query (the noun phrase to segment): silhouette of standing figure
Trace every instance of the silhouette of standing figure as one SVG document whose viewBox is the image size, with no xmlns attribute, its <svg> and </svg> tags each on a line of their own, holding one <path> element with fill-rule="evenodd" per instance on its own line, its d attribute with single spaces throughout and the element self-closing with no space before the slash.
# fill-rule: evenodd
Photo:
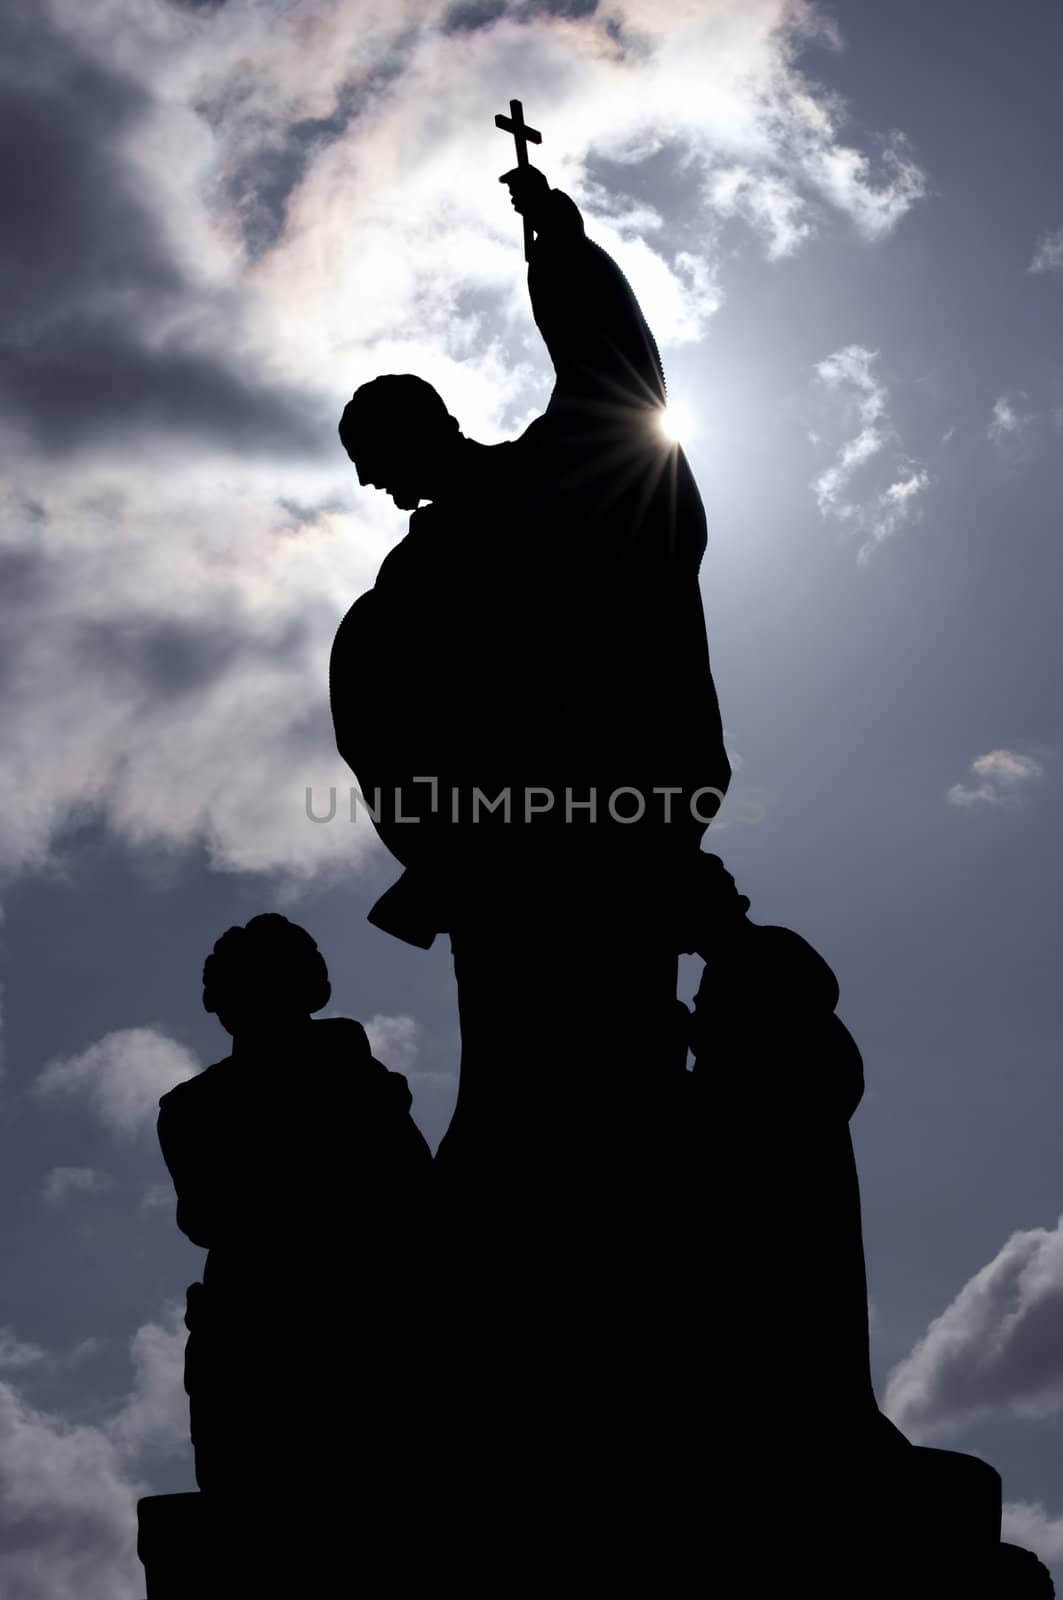
<svg viewBox="0 0 1063 1600">
<path fill-rule="evenodd" d="M 599 831 L 697 840 L 727 788 L 730 775 L 709 663 L 698 573 L 706 539 L 703 506 L 684 454 L 661 430 L 666 390 L 657 348 L 629 284 L 607 253 L 587 238 L 578 208 L 532 167 L 505 174 L 516 207 L 535 230 L 528 275 L 533 312 L 556 371 L 547 411 L 515 441 L 488 447 L 466 437 L 433 387 L 412 375 L 386 375 L 361 386 L 343 412 L 339 434 L 363 484 L 383 489 L 412 516 L 408 535 L 384 559 L 375 586 L 356 602 L 337 631 L 329 674 L 337 745 L 359 780 L 385 843 L 410 871 L 401 894 L 383 901 L 372 919 L 404 938 L 406 912 L 425 936 L 451 928 L 471 869 L 506 862 L 542 833 L 578 832 L 582 851 Z M 618 825 L 607 804 L 618 785 L 635 786 L 646 800 L 646 817 L 629 824 L 638 803 L 629 796 Z M 513 800 L 508 821 L 487 806 L 507 787 Z M 553 803 L 536 793 L 528 823 L 525 789 L 549 788 Z M 701 788 L 696 818 L 686 800 Z M 585 799 L 597 790 L 597 817 Z"/>
<path fill-rule="evenodd" d="M 232 1054 L 162 1097 L 158 1125 L 161 1149 L 177 1191 L 177 1225 L 208 1253 L 202 1282 L 189 1288 L 185 1384 L 189 1395 L 197 1482 L 203 1491 L 236 1501 L 274 1492 L 324 1498 L 326 1481 L 352 1505 L 352 1492 L 390 1474 L 410 1448 L 410 1331 L 421 1286 L 420 1234 L 431 1153 L 410 1115 L 411 1096 L 405 1079 L 373 1059 L 364 1027 L 349 1018 L 313 1019 L 331 995 L 326 965 L 309 933 L 272 912 L 224 933 L 205 962 L 203 1002 L 232 1036 Z"/>
<path fill-rule="evenodd" d="M 600 1104 L 601 1077 L 652 1073 L 650 1045 L 670 1024 L 676 971 L 664 907 L 730 781 L 697 581 L 705 540 L 705 514 L 684 453 L 661 432 L 665 385 L 656 345 L 628 283 L 611 258 L 587 237 L 577 207 L 532 167 L 503 177 L 533 233 L 528 278 L 533 311 L 557 374 L 547 411 L 514 442 L 488 447 L 466 438 L 432 387 L 409 374 L 380 377 L 358 390 L 344 411 L 340 435 L 363 483 L 383 487 L 411 517 L 409 533 L 384 560 L 375 586 L 350 609 L 334 640 L 329 681 L 337 745 L 356 774 L 383 840 L 408 870 L 369 914 L 377 925 L 422 946 L 446 929 L 454 949 L 463 1032 L 459 1104 L 440 1158 L 500 1160 L 512 1171 L 516 1144 L 565 1130 L 586 1154 L 588 1126 Z M 564 1114 L 555 1103 L 558 1083 L 566 1084 Z"/>
</svg>

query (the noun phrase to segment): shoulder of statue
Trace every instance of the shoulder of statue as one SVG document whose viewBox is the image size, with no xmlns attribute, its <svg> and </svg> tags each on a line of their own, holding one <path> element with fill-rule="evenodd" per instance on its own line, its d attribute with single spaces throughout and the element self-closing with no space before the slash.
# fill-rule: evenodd
<svg viewBox="0 0 1063 1600">
<path fill-rule="evenodd" d="M 324 1045 L 331 1051 L 343 1052 L 345 1056 L 368 1062 L 372 1060 L 370 1043 L 364 1026 L 357 1020 L 345 1017 L 316 1018 L 311 1022 L 312 1033 L 316 1043 Z"/>
<path fill-rule="evenodd" d="M 224 1070 L 231 1065 L 232 1057 L 228 1056 L 206 1068 L 192 1077 L 179 1083 L 159 1098 L 159 1117 L 161 1121 L 169 1121 L 196 1114 L 196 1109 L 205 1097 L 210 1097 L 223 1087 L 228 1075 Z"/>
<path fill-rule="evenodd" d="M 551 189 L 544 199 L 541 209 L 534 219 L 537 237 L 533 258 L 538 254 L 548 255 L 556 249 L 579 244 L 586 239 L 584 223 L 579 207 L 567 194 L 558 189 Z"/>
</svg>

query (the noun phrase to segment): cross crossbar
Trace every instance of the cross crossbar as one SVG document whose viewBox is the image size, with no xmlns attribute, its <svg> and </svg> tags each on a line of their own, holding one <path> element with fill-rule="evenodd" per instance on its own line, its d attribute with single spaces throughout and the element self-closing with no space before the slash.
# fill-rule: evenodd
<svg viewBox="0 0 1063 1600">
<path fill-rule="evenodd" d="M 496 113 L 495 120 L 496 127 L 513 135 L 515 143 L 518 169 L 528 166 L 527 146 L 529 142 L 537 144 L 542 142 L 542 133 L 525 123 L 522 102 L 518 100 L 510 100 L 510 117 Z M 523 220 L 525 260 L 530 260 L 531 249 L 533 241 L 533 230 L 526 216 Z"/>
</svg>

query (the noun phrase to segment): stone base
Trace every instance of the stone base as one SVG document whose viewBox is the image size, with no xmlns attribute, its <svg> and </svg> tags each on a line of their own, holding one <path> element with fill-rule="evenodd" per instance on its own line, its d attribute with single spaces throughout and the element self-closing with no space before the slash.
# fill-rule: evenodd
<svg viewBox="0 0 1063 1600">
<path fill-rule="evenodd" d="M 179 1600 L 183 1597 L 208 1593 L 215 1564 L 215 1540 L 210 1509 L 201 1494 L 193 1492 L 145 1497 L 138 1502 L 138 1529 L 137 1554 L 145 1569 L 147 1600 Z"/>
<path fill-rule="evenodd" d="M 285 1497 L 236 1503 L 197 1492 L 146 1497 L 138 1502 L 138 1555 L 145 1569 L 147 1600 L 242 1600 L 265 1595 L 309 1600 L 315 1591 L 314 1578 L 338 1583 L 340 1562 L 323 1562 L 315 1545 L 323 1532 L 333 1531 L 328 1513 L 294 1515 Z M 349 1574 L 348 1558 L 342 1564 Z"/>
<path fill-rule="evenodd" d="M 342 1498 L 333 1491 L 301 1496 L 296 1489 L 234 1497 L 194 1492 L 145 1497 L 138 1502 L 138 1556 L 145 1569 L 147 1600 L 294 1600 L 348 1594 L 355 1582 L 367 1594 L 417 1595 L 424 1590 L 433 1572 L 424 1550 L 421 1518 L 392 1487 L 388 1495 L 391 1510 L 381 1513 L 380 1496 L 360 1498 L 353 1484 Z"/>
<path fill-rule="evenodd" d="M 1051 1600 L 1055 1592 L 1049 1572 L 1031 1553 L 1000 1542 L 1000 1479 L 984 1461 L 962 1453 L 906 1446 L 894 1466 L 869 1474 L 853 1503 L 862 1509 L 851 1520 L 823 1478 L 811 1509 L 806 1483 L 791 1505 L 770 1502 L 786 1496 L 784 1472 L 743 1531 L 713 1506 L 711 1494 L 699 1518 L 693 1493 L 678 1517 L 663 1517 L 647 1493 L 640 1529 L 595 1500 L 591 1480 L 582 1507 L 536 1506 L 529 1484 L 510 1483 L 521 1513 L 497 1524 L 482 1504 L 480 1517 L 451 1519 L 436 1492 L 425 1490 L 436 1509 L 438 1538 L 426 1540 L 426 1518 L 412 1502 L 389 1528 L 352 1491 L 344 1502 L 299 1501 L 296 1491 L 238 1502 L 198 1493 L 151 1496 L 138 1502 L 138 1554 L 145 1568 L 148 1600 L 241 1600 L 266 1594 L 298 1600 L 348 1592 L 357 1572 L 363 1592 L 416 1596 L 458 1585 L 469 1597 L 564 1590 L 563 1573 L 587 1593 L 628 1590 L 640 1600 L 670 1600 L 693 1584 L 710 1588 L 756 1596 L 797 1590 L 848 1600 Z M 471 1472 L 458 1447 L 453 1465 L 458 1478 Z M 549 1482 L 549 1466 L 544 1462 L 532 1481 Z"/>
</svg>

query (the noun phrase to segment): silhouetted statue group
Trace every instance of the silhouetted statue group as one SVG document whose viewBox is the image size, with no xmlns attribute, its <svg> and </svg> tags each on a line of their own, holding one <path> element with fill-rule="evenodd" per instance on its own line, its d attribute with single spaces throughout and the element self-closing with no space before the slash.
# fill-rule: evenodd
<svg viewBox="0 0 1063 1600">
<path fill-rule="evenodd" d="M 577 207 L 529 166 L 518 136 L 519 166 L 504 179 L 525 222 L 532 308 L 557 374 L 547 411 L 514 442 L 487 447 L 465 437 L 433 388 L 414 376 L 382 376 L 358 390 L 342 414 L 341 439 L 360 476 L 412 513 L 409 530 L 338 628 L 329 683 L 336 737 L 384 842 L 405 869 L 369 914 L 377 926 L 419 947 L 445 932 L 453 948 L 462 1042 L 458 1106 L 434 1160 L 411 1118 L 407 1082 L 377 1062 L 357 1021 L 313 1018 L 330 1000 L 326 966 L 311 936 L 279 915 L 263 915 L 221 937 L 204 967 L 204 1003 L 232 1036 L 232 1054 L 162 1098 L 158 1136 L 178 1194 L 177 1225 L 208 1253 L 202 1281 L 188 1289 L 186 1376 L 199 1495 L 143 1500 L 140 1543 L 152 1600 L 187 1594 L 420 1593 L 444 1584 L 480 1594 L 619 1590 L 664 1597 L 706 1583 L 730 1594 L 1033 1596 L 1053 1592 L 1043 1567 L 1000 1543 L 1000 1479 L 977 1458 L 913 1447 L 880 1415 L 872 1389 L 859 1194 L 848 1125 L 864 1090 L 860 1052 L 836 1012 L 838 985 L 825 961 L 792 931 L 755 924 L 724 865 L 699 847 L 730 781 L 697 581 L 706 523 L 684 452 L 662 432 L 665 384 L 654 340 L 622 272 L 586 235 Z M 705 962 L 692 1014 L 676 997 L 681 953 Z"/>
</svg>

